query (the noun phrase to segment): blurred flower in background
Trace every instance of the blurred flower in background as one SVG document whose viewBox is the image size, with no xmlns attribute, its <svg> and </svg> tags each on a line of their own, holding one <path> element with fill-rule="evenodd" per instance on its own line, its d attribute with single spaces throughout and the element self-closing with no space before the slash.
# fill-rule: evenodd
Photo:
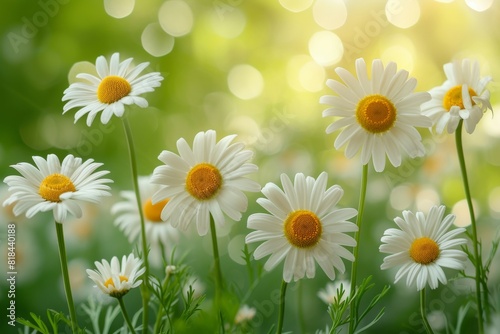
<svg viewBox="0 0 500 334">
<path fill-rule="evenodd" d="M 145 221 L 146 237 L 150 250 L 149 256 L 152 264 L 158 267 L 163 264 L 163 258 L 170 259 L 172 249 L 177 243 L 179 239 L 179 231 L 171 226 L 170 222 L 161 220 L 161 213 L 168 201 L 168 199 L 152 204 L 152 195 L 159 190 L 161 186 L 150 183 L 150 176 L 143 176 L 138 179 L 139 185 L 140 198 L 144 201 L 142 208 Z M 115 225 L 124 232 L 131 244 L 141 242 L 141 226 L 140 219 L 135 192 L 131 191 L 121 191 L 120 196 L 126 200 L 114 204 L 111 209 L 111 213 L 116 216 L 115 221 Z"/>
</svg>

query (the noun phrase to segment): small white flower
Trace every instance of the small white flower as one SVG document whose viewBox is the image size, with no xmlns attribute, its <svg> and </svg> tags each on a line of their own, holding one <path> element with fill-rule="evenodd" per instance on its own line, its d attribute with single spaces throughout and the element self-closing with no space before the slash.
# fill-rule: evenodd
<svg viewBox="0 0 500 334">
<path fill-rule="evenodd" d="M 391 61 L 385 68 L 381 60 L 375 59 L 372 64 L 372 76 L 369 80 L 365 60 L 361 58 L 356 60 L 357 79 L 344 68 L 335 68 L 336 72 L 344 82 L 343 84 L 335 80 L 329 79 L 327 84 L 338 96 L 324 96 L 320 97 L 320 103 L 332 106 L 323 111 L 323 117 L 333 116 L 342 118 L 335 121 L 327 127 L 326 132 L 331 133 L 339 129 L 344 128 L 335 141 L 334 145 L 336 150 L 347 144 L 345 156 L 350 159 L 361 149 L 361 161 L 364 166 L 372 159 L 376 172 L 384 171 L 387 156 L 392 165 L 396 167 L 401 164 L 403 150 L 411 157 L 423 156 L 425 149 L 421 142 L 421 136 L 415 127 L 431 127 L 431 120 L 420 113 L 420 105 L 431 98 L 428 92 L 413 92 L 417 84 L 416 78 L 408 78 L 408 72 L 404 70 L 397 71 L 397 65 Z"/>
<path fill-rule="evenodd" d="M 356 216 L 357 211 L 351 208 L 337 209 L 336 206 L 343 194 L 342 188 L 336 185 L 326 189 L 327 181 L 327 174 L 323 171 L 316 180 L 301 173 L 295 175 L 294 183 L 284 174 L 280 175 L 284 191 L 274 184 L 269 182 L 261 191 L 268 198 L 260 198 L 256 201 L 271 214 L 255 213 L 248 218 L 248 228 L 257 230 L 247 234 L 246 243 L 265 241 L 254 250 L 255 260 L 271 254 L 264 267 L 268 272 L 284 259 L 283 279 L 289 283 L 292 278 L 296 281 L 304 277 L 313 278 L 315 274 L 315 260 L 331 280 L 335 278 L 334 268 L 343 273 L 345 268 L 342 258 L 353 261 L 353 255 L 342 246 L 356 246 L 354 238 L 344 233 L 357 231 L 357 225 L 346 220 Z"/>
<path fill-rule="evenodd" d="M 199 235 L 204 236 L 209 230 L 210 214 L 217 225 L 221 226 L 225 223 L 224 213 L 235 221 L 239 221 L 247 207 L 247 198 L 243 191 L 259 192 L 260 187 L 256 182 L 245 177 L 248 174 L 256 172 L 258 169 L 256 165 L 248 163 L 253 154 L 250 150 L 244 150 L 244 143 L 231 143 L 236 135 L 226 136 L 216 143 L 216 131 L 210 130 L 206 132 L 200 132 L 195 136 L 192 150 L 184 138 L 178 139 L 177 144 L 179 155 L 169 151 L 163 151 L 158 158 L 165 164 L 155 168 L 151 182 L 165 186 L 153 195 L 153 204 L 171 198 L 161 213 L 162 220 L 169 220 L 172 225 L 185 230 L 191 222 L 195 220 Z"/>
<path fill-rule="evenodd" d="M 147 100 L 140 96 L 145 93 L 154 91 L 154 87 L 159 87 L 163 78 L 159 72 L 153 72 L 140 76 L 139 75 L 149 64 L 148 62 L 142 63 L 134 67 L 131 66 L 133 58 L 129 58 L 120 63 L 119 59 L 119 53 L 114 53 L 111 57 L 109 64 L 104 56 L 99 56 L 96 61 L 96 66 L 97 76 L 87 73 L 81 73 L 75 76 L 88 82 L 79 82 L 73 83 L 64 91 L 64 95 L 61 101 L 68 101 L 63 108 L 63 114 L 69 110 L 76 107 L 82 107 L 75 115 L 75 122 L 87 113 L 88 115 L 86 124 L 90 127 L 98 112 L 102 111 L 101 120 L 102 124 L 107 124 L 113 115 L 120 117 L 124 114 L 125 106 L 134 104 L 144 108 L 148 106 Z"/>
<path fill-rule="evenodd" d="M 335 302 L 341 286 L 342 284 L 343 293 L 341 301 L 345 300 L 350 294 L 350 282 L 346 280 L 337 280 L 339 281 L 331 282 L 327 283 L 325 289 L 318 292 L 318 297 L 323 300 L 327 304 L 331 304 Z"/>
<path fill-rule="evenodd" d="M 256 313 L 256 309 L 245 304 L 241 307 L 239 309 L 235 317 L 234 324 L 239 324 L 245 322 L 251 321 L 254 317 Z"/>
<path fill-rule="evenodd" d="M 433 88 L 430 92 L 432 100 L 423 104 L 422 108 L 424 114 L 431 118 L 435 127 L 437 133 L 441 134 L 446 127 L 448 133 L 454 133 L 458 126 L 460 120 L 464 121 L 465 128 L 468 133 L 473 133 L 473 131 L 487 109 L 493 110 L 490 103 L 490 93 L 486 88 L 487 84 L 491 81 L 491 77 L 480 77 L 479 63 L 476 61 L 471 62 L 468 58 L 463 60 L 445 64 L 443 68 L 447 78 L 443 85 Z"/>
<path fill-rule="evenodd" d="M 114 256 L 109 264 L 104 258 L 101 262 L 95 261 L 96 270 L 87 269 L 86 272 L 100 290 L 104 293 L 116 298 L 119 298 L 126 294 L 130 289 L 137 287 L 143 282 L 138 278 L 144 273 L 145 269 L 142 265 L 142 261 L 140 258 L 136 258 L 132 253 L 128 257 L 124 255 L 122 258 L 121 266 L 118 258 Z"/>
<path fill-rule="evenodd" d="M 106 171 L 95 172 L 103 163 L 94 163 L 92 158 L 82 163 L 82 158 L 76 158 L 72 155 L 67 155 L 61 163 L 55 154 L 49 154 L 47 160 L 38 156 L 33 157 L 36 167 L 27 163 L 20 163 L 11 166 L 23 176 L 8 176 L 3 180 L 9 187 L 10 196 L 2 204 L 6 206 L 14 204 L 13 211 L 16 216 L 26 212 L 26 218 L 30 218 L 39 212 L 53 211 L 55 221 L 59 223 L 66 221 L 68 212 L 78 218 L 82 217 L 82 202 L 100 203 L 102 196 L 109 196 L 109 187 L 105 183 L 114 182 L 109 179 L 99 179 L 110 172 Z"/>
<path fill-rule="evenodd" d="M 403 219 L 399 217 L 393 219 L 400 229 L 391 228 L 386 230 L 381 240 L 384 244 L 380 245 L 380 252 L 392 254 L 384 258 L 381 269 L 386 269 L 394 267 L 400 267 L 395 278 L 395 284 L 406 275 L 407 279 L 407 286 L 411 286 L 416 281 L 417 290 L 422 290 L 428 283 L 431 289 L 438 288 L 438 282 L 444 284 L 448 282 L 442 267 L 460 270 L 464 269 L 467 256 L 462 250 L 453 247 L 467 243 L 466 239 L 454 237 L 464 232 L 464 227 L 448 231 L 456 217 L 450 213 L 443 219 L 445 206 L 433 206 L 426 217 L 421 211 L 414 214 L 410 211 L 403 211 Z"/>
<path fill-rule="evenodd" d="M 161 188 L 161 186 L 150 183 L 150 177 L 139 177 L 138 181 L 140 197 L 143 202 L 142 206 L 145 224 L 146 239 L 151 248 L 150 254 L 153 263 L 157 265 L 162 264 L 162 246 L 168 255 L 179 238 L 179 233 L 177 229 L 173 228 L 169 222 L 161 220 L 161 213 L 168 201 L 168 198 L 156 204 L 152 204 L 152 195 Z M 121 196 L 126 200 L 115 204 L 111 208 L 112 214 L 117 215 L 115 223 L 125 234 L 128 238 L 129 242 L 133 243 L 137 241 L 142 242 L 141 237 L 141 227 L 140 216 L 136 198 L 134 191 L 122 191 Z"/>
</svg>

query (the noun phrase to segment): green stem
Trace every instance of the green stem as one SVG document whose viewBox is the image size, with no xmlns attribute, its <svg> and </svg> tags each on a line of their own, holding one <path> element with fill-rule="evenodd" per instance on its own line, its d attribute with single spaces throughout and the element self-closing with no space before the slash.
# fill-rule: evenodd
<svg viewBox="0 0 500 334">
<path fill-rule="evenodd" d="M 358 259 L 358 255 L 360 239 L 361 225 L 364 212 L 365 201 L 366 195 L 367 181 L 368 169 L 368 164 L 364 164 L 363 167 L 361 184 L 360 189 L 360 193 L 356 223 L 358 227 L 358 231 L 355 233 L 354 237 L 356 241 L 356 245 L 353 250 L 354 260 L 352 263 L 351 272 L 351 280 L 350 284 L 351 288 L 350 293 L 350 300 L 352 300 L 356 292 L 357 269 Z M 353 306 L 357 303 L 351 302 L 350 308 L 349 329 L 349 333 L 353 334 L 356 326 L 357 312 L 356 307 Z"/>
<path fill-rule="evenodd" d="M 423 288 L 420 292 L 420 310 L 423 323 L 426 330 L 427 334 L 433 334 L 433 331 L 431 327 L 428 322 L 426 314 L 425 297 L 425 288 Z"/>
<path fill-rule="evenodd" d="M 160 299 L 159 303 L 159 307 L 157 316 L 156 321 L 154 327 L 153 333 L 159 333 L 160 326 L 161 324 L 161 320 L 163 317 L 165 307 L 167 307 L 168 306 L 164 305 L 164 301 Z M 166 292 L 169 281 L 170 275 L 170 273 L 167 273 L 163 283 L 162 286 L 162 295 Z"/>
<path fill-rule="evenodd" d="M 300 280 L 295 284 L 298 284 L 298 301 L 297 305 L 298 309 L 299 321 L 301 333 L 306 333 L 306 322 L 304 318 L 304 304 L 303 299 L 304 291 L 302 280 Z"/>
<path fill-rule="evenodd" d="M 76 314 L 72 295 L 69 276 L 67 262 L 64 238 L 63 227 L 62 223 L 55 222 L 57 235 L 60 258 L 61 268 L 63 276 L 64 286 L 67 302 L 70 314 L 72 330 L 76 334 L 78 326 Z"/>
<path fill-rule="evenodd" d="M 127 313 L 122 297 L 119 297 L 118 300 L 124 319 L 126 322 L 129 329 L 132 334 L 136 334 L 136 333 Z"/>
<path fill-rule="evenodd" d="M 123 115 L 122 120 L 129 151 L 132 175 L 135 195 L 136 198 L 141 225 L 141 240 L 144 264 L 145 266 L 145 271 L 143 277 L 144 284 L 141 287 L 141 291 L 143 306 L 143 333 L 148 333 L 148 306 L 150 297 L 148 276 L 149 274 L 148 249 L 146 237 L 144 216 L 142 206 L 142 202 L 140 196 L 140 191 L 138 181 L 137 163 L 134 145 L 130 128 L 127 118 Z"/>
<path fill-rule="evenodd" d="M 285 306 L 285 298 L 287 286 L 287 282 L 283 280 L 282 280 L 280 297 L 279 306 L 279 312 L 277 329 L 276 333 L 279 334 L 283 333 L 282 332 L 283 325 Z"/>
<path fill-rule="evenodd" d="M 482 268 L 482 263 L 478 243 L 477 228 L 472 200 L 469 185 L 466 168 L 464 153 L 462 142 L 462 130 L 463 120 L 460 120 L 459 124 L 456 130 L 455 135 L 457 151 L 463 182 L 467 203 L 468 205 L 471 223 L 473 248 L 475 261 L 475 276 L 476 298 L 478 310 L 478 333 L 480 334 L 484 333 L 483 320 L 483 303 L 481 295 Z"/>
<path fill-rule="evenodd" d="M 210 217 L 210 226 L 213 252 L 216 287 L 215 302 L 216 307 L 220 307 L 220 300 L 222 292 L 223 286 L 223 281 L 221 269 L 220 264 L 220 259 L 219 255 L 217 238 L 216 231 L 215 223 L 211 214 Z"/>
</svg>

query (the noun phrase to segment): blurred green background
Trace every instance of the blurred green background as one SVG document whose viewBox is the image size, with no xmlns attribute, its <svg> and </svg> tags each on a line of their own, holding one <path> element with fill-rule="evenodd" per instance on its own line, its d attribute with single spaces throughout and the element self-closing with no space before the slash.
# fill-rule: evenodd
<svg viewBox="0 0 500 334">
<path fill-rule="evenodd" d="M 482 75 L 500 79 L 500 5 L 498 1 L 324 0 L 193 0 L 153 1 L 51 0 L 27 1 L 4 0 L 0 5 L 0 93 L 2 104 L 0 127 L 0 178 L 16 172 L 8 165 L 31 161 L 31 156 L 55 153 L 61 158 L 68 153 L 102 162 L 113 180 L 113 197 L 105 199 L 102 206 L 89 206 L 83 218 L 64 224 L 76 303 L 81 304 L 90 293 L 99 296 L 85 272 L 97 260 L 130 253 L 132 247 L 114 224 L 108 208 L 119 199 L 118 192 L 132 188 L 125 138 L 120 119 L 113 118 L 105 127 L 97 119 L 89 129 L 83 119 L 73 125 L 74 109 L 62 116 L 62 97 L 72 65 L 84 61 L 94 63 L 97 56 L 120 52 L 121 60 L 133 56 L 135 64 L 150 61 L 149 71 L 160 71 L 165 78 L 160 88 L 146 96 L 150 108 L 127 108 L 132 126 L 141 175 L 149 175 L 159 163 L 157 157 L 163 149 L 176 151 L 175 141 L 182 136 L 190 143 L 197 132 L 215 128 L 219 137 L 234 133 L 256 153 L 253 161 L 261 168 L 255 178 L 261 184 L 278 181 L 282 172 L 292 176 L 299 171 L 316 177 L 323 169 L 329 173 L 329 185 L 338 184 L 345 188 L 342 207 L 357 207 L 361 169 L 358 157 L 348 160 L 332 146 L 337 134 L 325 135 L 325 128 L 333 119 L 323 119 L 319 96 L 332 93 L 324 86 L 327 78 L 337 78 L 333 68 L 341 66 L 353 71 L 355 58 L 364 57 L 369 64 L 373 58 L 396 62 L 418 80 L 418 91 L 428 90 L 446 80 L 441 66 L 455 58 L 474 58 L 480 62 Z M 383 257 L 377 250 L 384 230 L 394 225 L 392 219 L 406 209 L 426 211 L 431 205 L 444 204 L 460 223 L 467 224 L 467 213 L 453 135 L 433 136 L 424 128 L 421 132 L 429 155 L 422 159 L 405 160 L 400 168 L 389 167 L 382 173 L 375 173 L 370 165 L 367 204 L 361 240 L 359 277 L 374 276 L 375 292 L 393 281 L 395 271 L 379 271 Z M 62 286 L 55 233 L 51 214 L 39 214 L 31 220 L 12 216 L 8 209 L 1 208 L 1 272 L 5 272 L 7 222 L 17 222 L 17 257 L 16 316 L 28 317 L 30 311 L 43 315 L 48 308 L 67 312 Z M 488 111 L 472 135 L 463 135 L 472 194 L 475 202 L 484 255 L 488 253 L 500 220 L 500 119 Z M 329 280 L 319 269 L 314 279 L 290 285 L 284 330 L 312 333 L 330 324 L 325 304 L 316 296 Z M 403 283 L 393 286 L 383 302 L 387 313 L 373 332 L 412 333 L 421 331 L 418 315 L 418 294 Z M 223 274 L 243 291 L 247 288 L 246 268 L 238 262 L 246 230 L 247 216 L 264 210 L 254 203 L 259 194 L 249 194 L 249 208 L 240 223 L 228 222 L 228 230 L 220 231 Z M 458 308 L 470 299 L 470 282 L 463 280 L 429 293 L 430 322 L 439 329 L 444 316 L 455 322 Z M 177 247 L 211 296 L 214 284 L 209 280 L 211 240 L 192 234 L 184 236 Z M 258 332 L 265 332 L 276 320 L 277 305 L 268 309 L 262 304 L 280 284 L 282 265 L 264 276 L 246 303 L 257 308 Z M 13 333 L 6 321 L 7 281 L 0 280 L 0 333 Z M 500 85 L 494 81 L 489 86 L 494 111 L 500 109 Z M 499 267 L 496 260 L 490 273 L 490 286 L 498 298 Z M 468 312 L 464 333 L 475 332 L 474 310 Z M 6 186 L 0 186 L 0 198 L 6 198 Z M 138 290 L 125 297 L 137 301 Z M 130 303 L 130 312 L 136 312 L 139 304 Z M 306 321 L 301 324 L 299 312 L 304 312 Z M 500 314 L 494 319 L 499 326 Z"/>
</svg>

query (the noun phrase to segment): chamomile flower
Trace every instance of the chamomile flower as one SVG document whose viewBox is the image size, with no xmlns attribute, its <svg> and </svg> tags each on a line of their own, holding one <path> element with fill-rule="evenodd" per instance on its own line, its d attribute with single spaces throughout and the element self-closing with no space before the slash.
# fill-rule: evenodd
<svg viewBox="0 0 500 334">
<path fill-rule="evenodd" d="M 32 157 L 37 167 L 25 162 L 10 166 L 18 171 L 21 175 L 8 176 L 3 180 L 9 187 L 10 196 L 4 201 L 3 206 L 13 205 L 13 212 L 16 216 L 25 213 L 27 218 L 31 218 L 39 212 L 53 211 L 54 220 L 59 223 L 66 221 L 68 212 L 79 219 L 82 215 L 82 202 L 100 203 L 102 196 L 108 196 L 110 187 L 104 184 L 114 182 L 109 179 L 100 178 L 110 172 L 106 171 L 94 172 L 103 164 L 94 162 L 90 159 L 83 162 L 81 158 L 76 158 L 72 155 L 67 155 L 61 163 L 56 155 L 50 153 L 46 160 L 38 156 Z"/>
<path fill-rule="evenodd" d="M 252 152 L 244 149 L 244 143 L 231 143 L 236 135 L 226 136 L 216 143 L 216 131 L 210 130 L 206 132 L 200 132 L 195 136 L 192 150 L 184 138 L 178 139 L 177 144 L 179 155 L 169 151 L 163 151 L 159 156 L 159 160 L 166 164 L 156 168 L 151 179 L 152 183 L 163 185 L 161 189 L 153 195 L 152 203 L 157 203 L 166 199 L 171 198 L 161 212 L 161 218 L 169 221 L 176 228 L 186 229 L 191 222 L 195 220 L 199 235 L 205 235 L 208 231 L 211 214 L 217 226 L 225 223 L 224 213 L 235 221 L 239 221 L 247 207 L 247 198 L 243 191 L 259 192 L 260 185 L 244 176 L 257 171 L 257 166 L 248 162 L 252 156 Z"/>
<path fill-rule="evenodd" d="M 161 212 L 167 203 L 168 199 L 163 200 L 153 205 L 151 199 L 154 193 L 160 189 L 160 186 L 150 183 L 150 177 L 143 176 L 138 178 L 140 196 L 144 206 L 142 206 L 145 224 L 146 239 L 151 248 L 150 254 L 153 264 L 162 265 L 162 246 L 168 255 L 179 238 L 179 231 L 171 226 L 170 222 L 161 220 Z M 131 243 L 141 239 L 141 227 L 140 216 L 134 191 L 123 191 L 119 194 L 126 200 L 114 204 L 111 209 L 112 214 L 117 215 L 115 223 L 124 233 L 128 238 Z"/>
<path fill-rule="evenodd" d="M 380 252 L 391 254 L 385 257 L 380 269 L 386 269 L 394 267 L 400 267 L 395 278 L 395 284 L 406 275 L 407 287 L 416 283 L 417 290 L 421 290 L 428 284 L 432 290 L 437 288 L 439 282 L 446 285 L 447 281 L 443 267 L 459 270 L 464 269 L 467 256 L 463 251 L 454 247 L 467 243 L 465 238 L 455 238 L 466 230 L 462 227 L 448 231 L 456 217 L 450 213 L 443 219 L 445 206 L 432 206 L 427 217 L 421 212 L 413 213 L 409 211 L 403 211 L 403 218 L 398 217 L 393 219 L 400 229 L 392 228 L 386 230 L 381 240 L 384 244 L 380 245 Z"/>
<path fill-rule="evenodd" d="M 433 88 L 430 92 L 432 100 L 422 105 L 423 113 L 431 118 L 435 127 L 437 133 L 441 134 L 446 127 L 447 133 L 454 133 L 461 119 L 463 121 L 467 132 L 471 134 L 482 117 L 484 112 L 488 109 L 492 110 L 490 102 L 490 93 L 486 88 L 487 84 L 491 81 L 491 77 L 480 77 L 479 62 L 467 59 L 460 61 L 456 60 L 443 66 L 447 79 L 441 86 Z"/>
<path fill-rule="evenodd" d="M 334 267 L 343 274 L 345 267 L 342 258 L 353 261 L 353 255 L 342 246 L 356 246 L 354 238 L 344 233 L 357 231 L 357 225 L 346 220 L 353 218 L 357 213 L 356 209 L 349 208 L 337 209 L 336 206 L 343 194 L 342 188 L 336 185 L 326 189 L 327 183 L 327 174 L 323 171 L 316 180 L 301 173 L 295 175 L 294 183 L 285 174 L 281 174 L 282 191 L 276 184 L 268 183 L 261 191 L 268 198 L 260 198 L 256 201 L 271 214 L 257 213 L 250 215 L 247 224 L 248 228 L 256 230 L 248 234 L 246 238 L 246 243 L 265 241 L 254 250 L 254 259 L 259 259 L 271 254 L 264 267 L 268 271 L 274 268 L 284 259 L 283 279 L 289 283 L 292 278 L 296 281 L 304 277 L 313 278 L 315 274 L 315 260 L 331 280 L 335 278 Z"/>
<path fill-rule="evenodd" d="M 240 307 L 236 315 L 235 316 L 234 322 L 235 324 L 239 324 L 250 321 L 255 317 L 256 313 L 256 309 L 245 304 L 244 305 Z"/>
<path fill-rule="evenodd" d="M 327 127 L 326 132 L 331 133 L 339 129 L 344 128 L 335 141 L 333 146 L 337 149 L 347 144 L 345 154 L 346 158 L 351 158 L 361 149 L 361 161 L 364 166 L 372 159 L 375 170 L 379 172 L 384 170 L 387 156 L 392 165 L 397 167 L 401 164 L 403 151 L 413 158 L 424 154 L 425 150 L 421 142 L 421 136 L 415 127 L 428 127 L 432 125 L 429 118 L 421 114 L 420 109 L 421 104 L 429 100 L 431 96 L 426 92 L 413 92 L 417 83 L 416 79 L 408 77 L 408 72 L 404 70 L 397 71 L 397 65 L 391 61 L 385 68 L 382 61 L 377 59 L 373 61 L 371 79 L 368 79 L 366 64 L 363 59 L 356 59 L 356 78 L 344 68 L 336 68 L 336 72 L 344 83 L 329 79 L 326 85 L 335 92 L 338 96 L 324 96 L 320 97 L 320 103 L 332 106 L 323 111 L 323 117 L 333 116 L 342 118 L 335 121 Z"/>
<path fill-rule="evenodd" d="M 142 261 L 140 258 L 136 258 L 132 253 L 128 257 L 124 255 L 121 262 L 121 267 L 118 257 L 114 256 L 109 263 L 105 258 L 101 262 L 95 261 L 96 270 L 87 269 L 86 271 L 90 279 L 92 279 L 98 288 L 104 293 L 116 298 L 120 298 L 133 288 L 138 287 L 142 282 L 142 280 L 138 279 L 145 271 L 145 267 L 142 266 Z"/>
<path fill-rule="evenodd" d="M 114 53 L 111 57 L 109 64 L 104 56 L 99 56 L 96 61 L 96 66 L 97 76 L 89 73 L 80 73 L 76 77 L 85 81 L 72 83 L 64 92 L 63 101 L 68 101 L 63 108 L 63 114 L 75 107 L 82 107 L 75 113 L 75 122 L 84 115 L 88 114 L 86 125 L 90 126 L 98 113 L 102 111 L 100 119 L 103 124 L 107 124 L 113 115 L 120 117 L 124 114 L 125 106 L 134 104 L 145 109 L 148 105 L 148 101 L 139 95 L 154 91 L 154 87 L 159 87 L 163 78 L 159 72 L 153 72 L 139 76 L 139 75 L 149 64 L 148 62 L 142 63 L 136 66 L 131 66 L 132 57 L 120 62 L 119 57 L 119 53 Z"/>
<path fill-rule="evenodd" d="M 343 293 L 340 301 L 344 300 L 349 296 L 350 292 L 350 282 L 346 280 L 337 280 L 339 281 L 331 282 L 327 283 L 326 287 L 318 292 L 318 297 L 327 304 L 332 304 L 336 301 L 338 296 L 341 291 L 341 285 Z"/>
</svg>

